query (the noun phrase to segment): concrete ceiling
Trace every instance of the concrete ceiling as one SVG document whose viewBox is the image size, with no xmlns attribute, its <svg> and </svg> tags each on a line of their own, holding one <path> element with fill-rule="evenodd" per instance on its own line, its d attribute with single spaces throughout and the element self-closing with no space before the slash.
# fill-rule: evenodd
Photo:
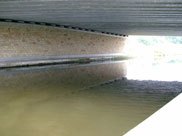
<svg viewBox="0 0 182 136">
<path fill-rule="evenodd" d="M 130 35 L 178 35 L 182 36 L 182 0 L 0 0 L 0 18 L 5 19 L 10 19 L 41 22 L 54 23 L 79 27 L 114 33 Z"/>
</svg>

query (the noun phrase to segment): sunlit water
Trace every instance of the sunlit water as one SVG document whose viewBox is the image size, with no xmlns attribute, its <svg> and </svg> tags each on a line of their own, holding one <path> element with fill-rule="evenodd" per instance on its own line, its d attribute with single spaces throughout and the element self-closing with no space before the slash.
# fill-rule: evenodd
<svg viewBox="0 0 182 136">
<path fill-rule="evenodd" d="M 74 66 L 57 66 L 41 67 L 0 70 L 0 136 L 120 136 L 127 132 L 152 114 L 180 93 L 182 86 L 180 82 L 141 81 L 137 80 L 127 80 L 127 74 L 132 66 L 127 64 L 127 62 L 114 62 L 116 63 L 93 64 Z M 144 68 L 142 74 L 146 74 Z"/>
<path fill-rule="evenodd" d="M 127 73 L 127 77 L 128 79 L 143 80 L 148 80 L 165 81 L 178 81 L 182 82 L 181 69 L 182 71 L 182 56 L 175 58 L 169 58 L 165 59 L 164 57 L 161 61 L 149 61 L 146 59 L 140 59 L 133 61 L 128 61 L 127 64 L 127 68 L 128 72 Z"/>
</svg>

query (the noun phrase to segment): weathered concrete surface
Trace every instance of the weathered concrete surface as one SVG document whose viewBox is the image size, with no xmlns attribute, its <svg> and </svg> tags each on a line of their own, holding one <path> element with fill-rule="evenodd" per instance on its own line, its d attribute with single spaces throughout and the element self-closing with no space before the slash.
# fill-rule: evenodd
<svg viewBox="0 0 182 136">
<path fill-rule="evenodd" d="M 86 28 L 103 31 L 129 35 L 140 35 L 138 34 L 147 35 L 182 35 L 182 9 L 182 0 L 30 0 L 0 0 L 0 18 L 9 19 L 44 22 L 61 24 L 62 25 L 67 25 Z"/>
<path fill-rule="evenodd" d="M 17 57 L 40 56 L 58 56 L 71 55 L 106 54 L 115 54 L 122 53 L 125 41 L 125 38 L 108 36 L 101 35 L 82 32 L 73 31 L 51 27 L 40 26 L 32 25 L 18 25 L 12 24 L 0 23 L 0 58 L 12 57 Z"/>
</svg>

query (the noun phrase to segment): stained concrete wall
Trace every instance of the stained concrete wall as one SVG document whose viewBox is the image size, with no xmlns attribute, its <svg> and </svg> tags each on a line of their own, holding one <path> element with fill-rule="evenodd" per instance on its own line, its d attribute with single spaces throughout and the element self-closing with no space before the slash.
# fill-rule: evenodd
<svg viewBox="0 0 182 136">
<path fill-rule="evenodd" d="M 104 54 L 109 54 L 122 53 L 125 41 L 125 38 L 109 36 L 102 35 L 83 32 L 68 30 L 52 27 L 33 25 L 27 25 L 7 23 L 0 23 L 0 57 L 14 57 L 37 56 L 56 56 L 69 55 L 73 55 Z"/>
</svg>

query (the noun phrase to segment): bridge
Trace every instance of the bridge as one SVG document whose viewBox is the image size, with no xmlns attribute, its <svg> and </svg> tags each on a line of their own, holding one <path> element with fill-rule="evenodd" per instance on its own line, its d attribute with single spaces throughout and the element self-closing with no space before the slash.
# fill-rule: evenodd
<svg viewBox="0 0 182 136">
<path fill-rule="evenodd" d="M 98 54 L 102 58 L 114 56 L 115 57 L 122 56 L 123 49 L 128 35 L 182 35 L 182 18 L 181 20 L 182 12 L 181 8 L 182 6 L 182 2 L 179 0 L 134 0 L 130 1 L 124 0 L 115 0 L 111 1 L 105 0 L 65 0 L 30 0 L 32 1 L 24 0 L 9 0 L 5 1 L 0 1 L 0 47 L 1 67 L 14 66 L 14 62 L 19 65 L 26 64 L 27 56 L 31 62 L 29 60 L 28 64 L 36 64 L 41 62 L 46 63 L 50 63 L 50 61 L 62 62 L 63 58 L 78 58 L 76 59 L 85 58 L 92 58 L 90 57 L 98 58 Z"/>
<path fill-rule="evenodd" d="M 30 135 L 34 134 L 43 135 L 77 135 L 81 136 L 98 134 L 99 136 L 123 134 L 135 126 L 179 94 L 181 93 L 181 82 L 142 81 L 126 78 L 127 72 L 125 63 L 120 61 L 129 58 L 123 53 L 130 35 L 180 36 L 182 36 L 182 0 L 0 0 L 0 102 L 1 106 L 0 115 L 0 135 Z M 150 131 L 153 135 L 158 135 L 159 128 L 163 127 L 161 134 L 165 131 L 168 134 L 180 133 L 178 127 L 174 127 L 180 120 L 181 112 L 178 107 L 181 103 L 181 95 L 173 103 L 162 110 L 163 115 L 159 111 L 160 120 L 154 115 L 151 120 L 155 124 L 151 128 L 150 123 L 145 122 L 140 131 L 134 129 L 129 135 L 139 134 L 148 135 Z M 138 68 L 132 65 L 136 74 L 139 70 L 143 72 L 144 68 Z M 174 76 L 174 68 L 164 75 L 169 77 L 171 72 Z M 148 71 L 152 74 L 152 70 L 146 67 Z M 111 60 L 119 60 L 118 64 Z M 166 113 L 170 113 L 165 117 Z M 142 130 L 146 130 L 147 134 Z"/>
<path fill-rule="evenodd" d="M 182 9 L 181 11 L 182 4 L 181 0 L 113 0 L 111 1 L 105 0 L 57 0 L 6 0 L 0 1 L 0 19 L 11 19 L 24 21 L 41 22 L 60 25 L 73 27 L 80 29 L 86 29 L 94 31 L 124 35 L 182 35 L 182 18 Z"/>
</svg>

